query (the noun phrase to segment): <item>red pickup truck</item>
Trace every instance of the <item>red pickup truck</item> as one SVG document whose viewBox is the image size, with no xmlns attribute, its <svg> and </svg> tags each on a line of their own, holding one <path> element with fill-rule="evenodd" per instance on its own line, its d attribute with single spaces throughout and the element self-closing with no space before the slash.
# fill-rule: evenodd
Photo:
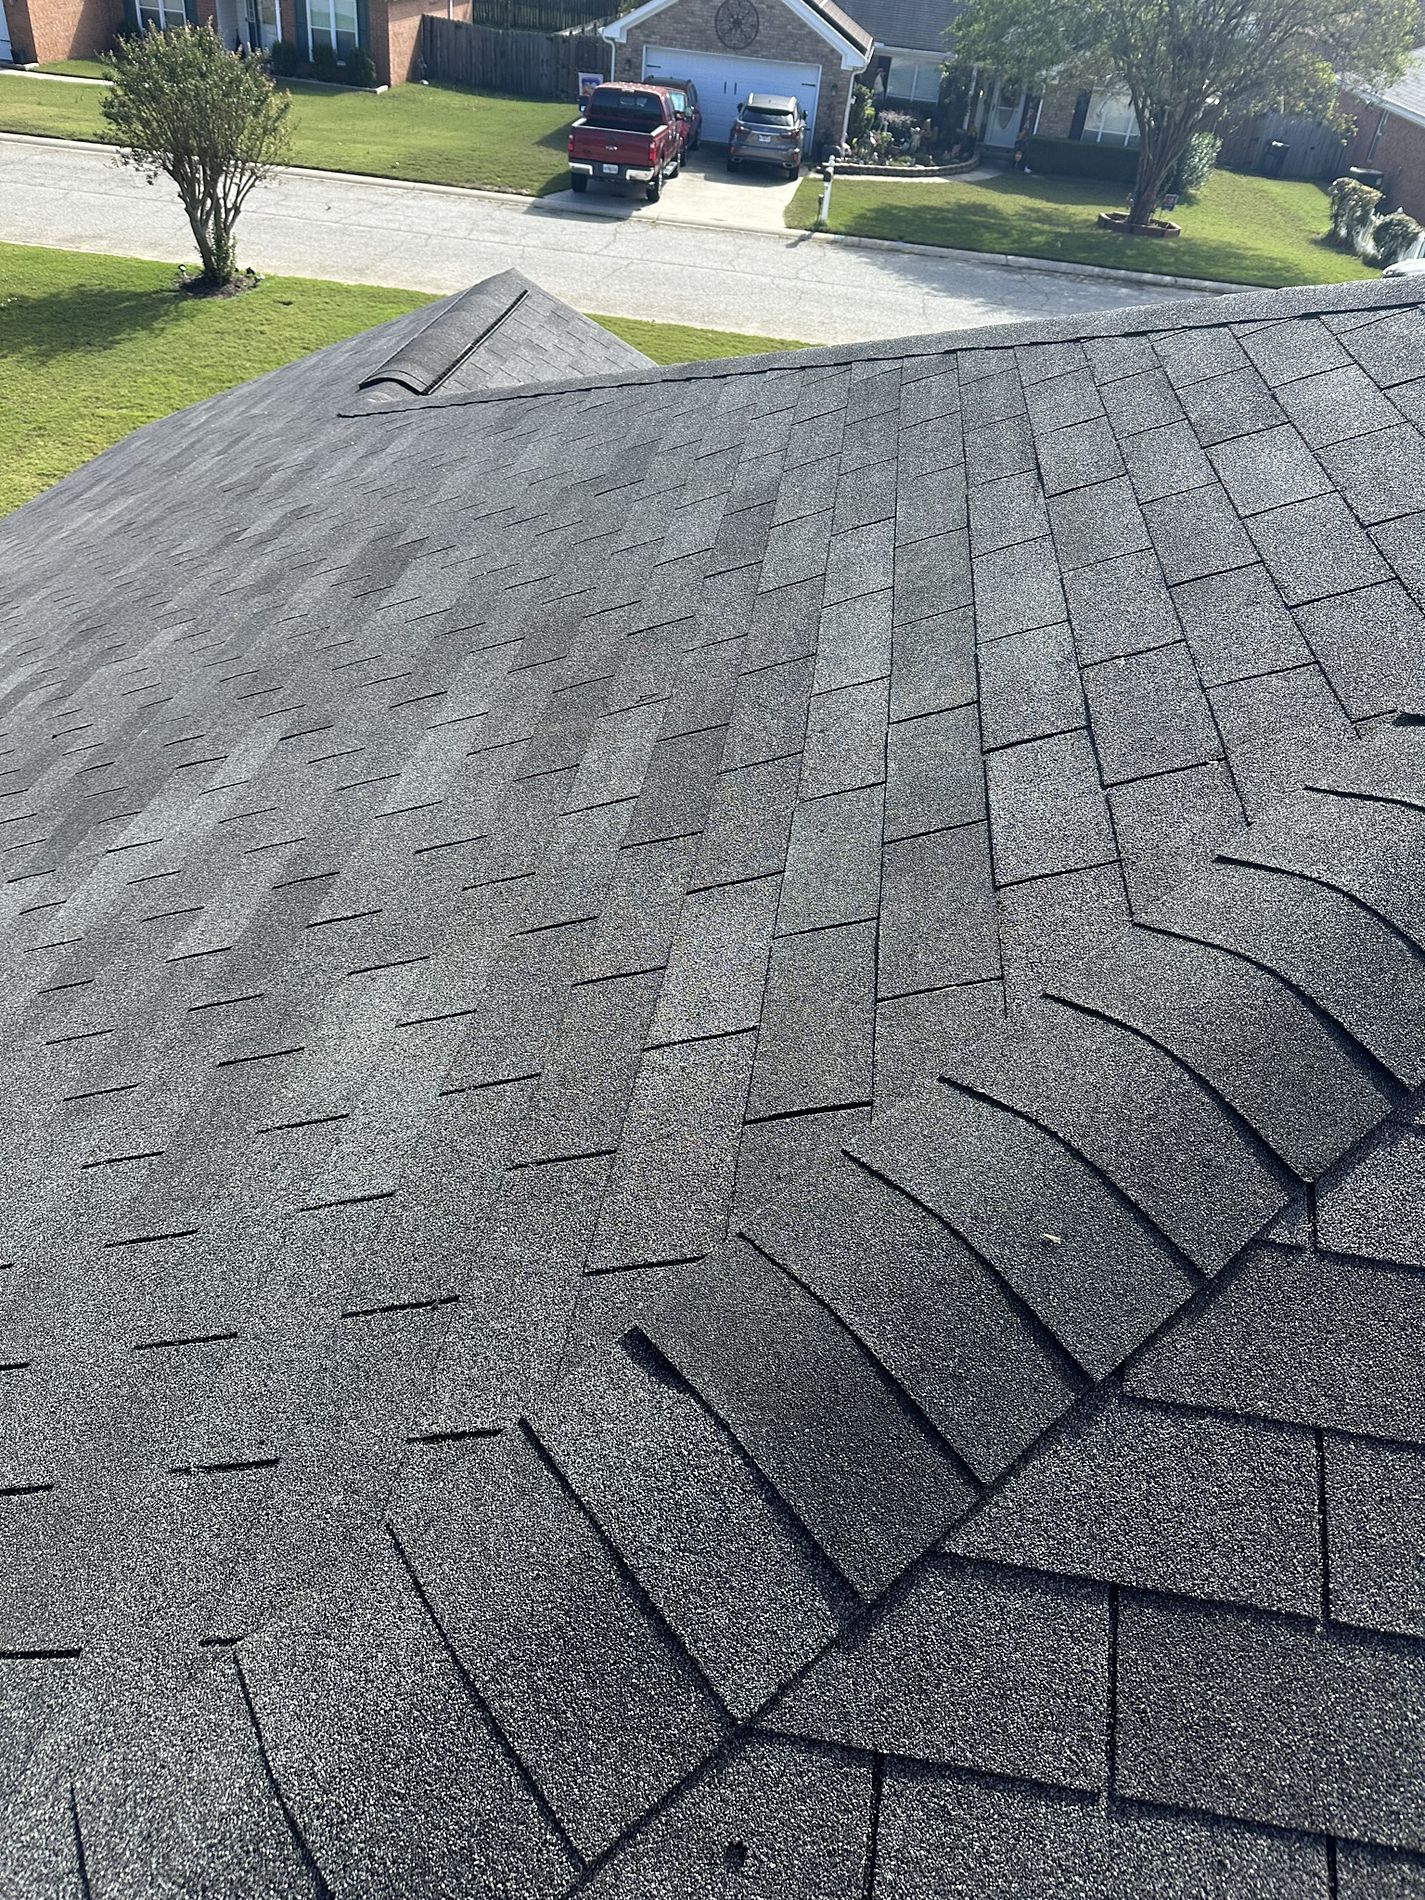
<svg viewBox="0 0 1425 1900">
<path fill-rule="evenodd" d="M 648 201 L 658 201 L 664 180 L 675 176 L 680 168 L 686 134 L 685 121 L 680 118 L 674 97 L 666 87 L 639 83 L 609 83 L 598 86 L 590 94 L 583 113 L 570 130 L 567 149 L 572 186 L 577 193 L 586 190 L 591 177 L 611 182 L 643 182 Z"/>
</svg>

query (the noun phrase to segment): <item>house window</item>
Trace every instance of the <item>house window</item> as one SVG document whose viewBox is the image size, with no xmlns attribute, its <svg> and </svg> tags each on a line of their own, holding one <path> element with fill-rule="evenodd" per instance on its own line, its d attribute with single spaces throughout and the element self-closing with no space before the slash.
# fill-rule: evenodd
<svg viewBox="0 0 1425 1900">
<path fill-rule="evenodd" d="M 1136 118 L 1130 97 L 1125 93 L 1095 92 L 1091 100 L 1081 136 L 1086 141 L 1124 145 L 1137 144 L 1139 136 Z"/>
<path fill-rule="evenodd" d="M 144 29 L 165 30 L 176 28 L 185 24 L 186 16 L 183 0 L 137 0 L 137 13 L 139 26 Z"/>
<path fill-rule="evenodd" d="M 321 47 L 333 49 L 338 60 L 344 61 L 358 46 L 356 0 L 310 0 L 308 10 L 311 54 L 314 58 Z"/>
<path fill-rule="evenodd" d="M 893 56 L 889 60 L 886 82 L 886 98 L 900 101 L 933 105 L 938 100 L 942 70 L 940 64 Z"/>
</svg>

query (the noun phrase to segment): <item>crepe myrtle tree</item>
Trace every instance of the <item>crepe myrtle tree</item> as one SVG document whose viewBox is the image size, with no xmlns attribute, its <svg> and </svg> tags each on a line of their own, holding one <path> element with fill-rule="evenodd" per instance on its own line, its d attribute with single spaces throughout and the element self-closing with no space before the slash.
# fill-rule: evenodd
<svg viewBox="0 0 1425 1900">
<path fill-rule="evenodd" d="M 1419 0 L 971 0 L 949 31 L 954 62 L 994 73 L 1007 83 L 1040 89 L 1050 76 L 1112 86 L 1130 96 L 1140 132 L 1139 159 L 1127 229 L 1142 229 L 1149 223 L 1173 167 L 1198 131 L 1270 109 L 1331 111 L 1342 75 L 1379 82 L 1398 76 L 1419 32 Z"/>
<path fill-rule="evenodd" d="M 235 226 L 251 188 L 290 155 L 287 121 L 291 98 L 275 89 L 264 59 L 231 53 L 209 26 L 144 32 L 121 41 L 117 53 L 105 62 L 113 82 L 101 107 L 120 147 L 119 158 L 154 181 L 163 173 L 175 183 L 204 267 L 194 287 L 219 292 L 236 281 Z"/>
</svg>

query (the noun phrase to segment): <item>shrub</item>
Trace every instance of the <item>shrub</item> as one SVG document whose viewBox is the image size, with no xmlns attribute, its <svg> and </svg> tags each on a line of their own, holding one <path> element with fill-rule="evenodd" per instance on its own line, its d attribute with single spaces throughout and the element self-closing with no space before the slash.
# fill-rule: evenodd
<svg viewBox="0 0 1425 1900">
<path fill-rule="evenodd" d="M 1330 207 L 1330 234 L 1337 242 L 1354 250 L 1360 250 L 1369 232 L 1382 196 L 1381 192 L 1352 177 L 1342 177 L 1334 181 L 1328 191 Z"/>
<path fill-rule="evenodd" d="M 890 147 L 893 151 L 910 151 L 919 141 L 919 122 L 912 114 L 886 109 L 878 115 L 877 128 L 888 136 Z"/>
<path fill-rule="evenodd" d="M 357 47 L 348 56 L 345 63 L 345 71 L 347 82 L 354 87 L 373 88 L 377 85 L 377 74 L 374 62 L 369 52 L 365 48 Z"/>
<path fill-rule="evenodd" d="M 856 82 L 853 86 L 848 125 L 848 141 L 853 147 L 869 136 L 875 117 L 874 99 L 870 87 Z"/>
<path fill-rule="evenodd" d="M 1422 234 L 1422 226 L 1401 209 L 1376 220 L 1370 228 L 1370 240 L 1379 263 L 1384 268 L 1398 261 Z"/>
<path fill-rule="evenodd" d="M 1182 197 L 1190 197 L 1203 187 L 1215 168 L 1222 141 L 1214 134 L 1201 132 L 1193 135 L 1177 162 L 1170 168 L 1162 188 L 1165 195 L 1169 193 Z"/>
<path fill-rule="evenodd" d="M 1137 148 L 1105 145 L 1096 142 L 1032 136 L 1024 141 L 1023 151 L 1026 168 L 1032 172 L 1096 178 L 1131 184 L 1136 176 L 1138 160 Z"/>
<path fill-rule="evenodd" d="M 299 50 L 293 42 L 280 40 L 272 45 L 267 54 L 270 69 L 274 75 L 281 77 L 290 77 L 296 74 L 301 62 Z"/>
<path fill-rule="evenodd" d="M 314 49 L 312 61 L 312 70 L 316 79 L 329 83 L 342 83 L 342 69 L 334 49 L 328 44 L 323 44 Z"/>
</svg>

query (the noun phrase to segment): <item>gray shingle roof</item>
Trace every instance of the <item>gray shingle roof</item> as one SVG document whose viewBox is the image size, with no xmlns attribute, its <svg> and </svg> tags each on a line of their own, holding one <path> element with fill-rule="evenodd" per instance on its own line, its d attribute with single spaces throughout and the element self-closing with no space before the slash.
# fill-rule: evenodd
<svg viewBox="0 0 1425 1900">
<path fill-rule="evenodd" d="M 1361 83 L 1358 95 L 1384 106 L 1416 124 L 1425 124 L 1425 47 L 1416 48 L 1400 78 L 1386 87 L 1380 88 Z"/>
<path fill-rule="evenodd" d="M 481 296 L 356 339 L 135 434 L 4 522 L 3 723 L 4 1451 L 0 1623 L 4 1893 L 863 1895 L 1385 1900 L 1423 1887 L 1424 1232 L 1418 1091 L 1425 1082 L 1424 498 L 1417 483 L 1425 317 L 1406 284 L 1280 293 L 677 370 L 594 367 L 523 389 L 364 387 L 394 356 L 419 384 Z M 522 375 L 543 328 L 556 365 L 590 338 L 531 292 L 511 360 Z"/>
<path fill-rule="evenodd" d="M 949 56 L 946 34 L 961 10 L 961 0 L 854 0 L 855 18 L 879 48 L 896 48 L 912 52 L 923 52 L 933 59 L 943 61 Z"/>
<path fill-rule="evenodd" d="M 646 366 L 649 359 L 597 323 L 564 305 L 514 271 L 506 271 L 440 303 L 424 327 L 361 379 L 360 387 L 380 397 L 451 395 L 551 379 L 552 375 L 573 376 L 629 370 Z"/>
</svg>

